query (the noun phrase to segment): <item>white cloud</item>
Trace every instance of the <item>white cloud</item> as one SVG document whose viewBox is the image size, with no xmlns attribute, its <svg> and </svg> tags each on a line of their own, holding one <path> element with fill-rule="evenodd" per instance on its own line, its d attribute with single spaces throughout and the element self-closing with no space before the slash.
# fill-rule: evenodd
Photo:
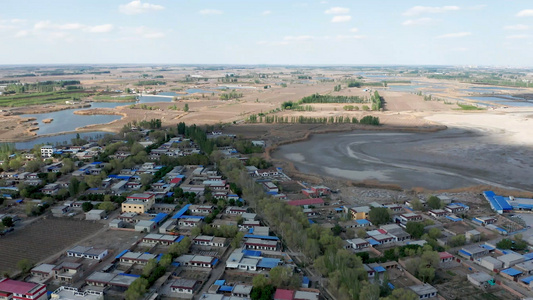
<svg viewBox="0 0 533 300">
<path fill-rule="evenodd" d="M 301 35 L 299 36 L 285 36 L 284 39 L 286 41 L 306 41 L 313 40 L 314 38 L 313 36 L 307 35 Z"/>
<path fill-rule="evenodd" d="M 505 37 L 508 39 L 526 39 L 531 37 L 531 35 L 525 34 L 519 34 L 515 35 L 511 35 Z"/>
<path fill-rule="evenodd" d="M 80 29 L 84 27 L 82 24 L 76 23 L 69 23 L 65 24 L 62 24 L 56 25 L 53 27 L 62 30 L 75 30 Z"/>
<path fill-rule="evenodd" d="M 359 29 L 354 27 L 355 28 L 351 28 L 350 31 L 350 32 L 354 32 L 354 33 L 359 31 Z"/>
<path fill-rule="evenodd" d="M 25 23 L 28 21 L 24 19 L 11 19 L 10 22 L 13 23 L 18 24 Z"/>
<path fill-rule="evenodd" d="M 514 25 L 509 25 L 504 27 L 505 30 L 525 30 L 529 29 L 529 26 L 521 24 L 518 24 Z"/>
<path fill-rule="evenodd" d="M 41 21 L 37 22 L 34 26 L 34 29 L 38 29 L 36 30 L 50 28 L 51 24 L 51 22 L 49 21 Z"/>
<path fill-rule="evenodd" d="M 86 29 L 87 32 L 96 33 L 106 33 L 112 31 L 114 27 L 112 24 L 102 24 L 104 25 L 88 26 Z"/>
<path fill-rule="evenodd" d="M 345 40 L 358 39 L 362 39 L 367 37 L 363 35 L 338 35 L 334 38 L 337 40 Z"/>
<path fill-rule="evenodd" d="M 270 15 L 272 12 L 270 10 L 266 10 L 262 12 L 262 15 Z"/>
<path fill-rule="evenodd" d="M 82 30 L 86 32 L 95 33 L 104 33 L 112 31 L 114 27 L 112 24 L 105 24 L 93 26 L 86 25 L 78 23 L 71 23 L 59 24 L 53 23 L 47 20 L 48 21 L 40 21 L 34 24 L 34 31 L 49 30 L 53 30 L 57 31 L 56 33 L 61 31 Z"/>
<path fill-rule="evenodd" d="M 202 9 L 204 10 L 200 10 L 199 13 L 203 15 L 218 15 L 223 14 L 223 11 L 212 9 Z"/>
<path fill-rule="evenodd" d="M 403 22 L 402 25 L 407 26 L 411 26 L 426 25 L 432 22 L 433 20 L 433 19 L 426 17 L 422 18 L 416 19 L 410 19 Z"/>
<path fill-rule="evenodd" d="M 521 11 L 516 14 L 517 17 L 532 17 L 533 15 L 533 9 L 525 9 Z"/>
<path fill-rule="evenodd" d="M 438 36 L 437 38 L 457 38 L 469 36 L 471 35 L 471 32 L 459 32 L 455 33 L 450 33 Z"/>
<path fill-rule="evenodd" d="M 450 11 L 456 11 L 460 9 L 458 6 L 445 6 L 439 7 L 419 6 L 414 6 L 403 13 L 403 15 L 408 16 L 414 16 L 422 14 L 435 13 L 442 13 Z"/>
<path fill-rule="evenodd" d="M 347 14 L 351 11 L 350 10 L 349 8 L 337 7 L 333 7 L 323 12 L 326 14 Z"/>
<path fill-rule="evenodd" d="M 143 3 L 139 0 L 135 0 L 123 5 L 119 5 L 119 12 L 125 14 L 129 15 L 133 15 L 140 14 L 153 11 L 159 11 L 164 9 L 166 8 L 160 5 L 148 3 Z"/>
<path fill-rule="evenodd" d="M 18 31 L 15 35 L 15 37 L 25 37 L 29 35 L 31 33 L 27 30 L 22 30 Z"/>
<path fill-rule="evenodd" d="M 334 16 L 331 21 L 333 23 L 346 22 L 350 21 L 352 17 L 349 15 L 341 15 L 337 16 Z"/>
<path fill-rule="evenodd" d="M 321 1 L 320 4 L 328 4 L 328 1 Z"/>
</svg>

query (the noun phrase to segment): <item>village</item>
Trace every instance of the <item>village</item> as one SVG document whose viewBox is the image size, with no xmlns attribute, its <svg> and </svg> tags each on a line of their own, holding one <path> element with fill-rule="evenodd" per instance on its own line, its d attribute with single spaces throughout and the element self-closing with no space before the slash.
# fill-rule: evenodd
<svg viewBox="0 0 533 300">
<path fill-rule="evenodd" d="M 233 134 L 180 124 L 176 128 L 162 129 L 150 122 L 145 128 L 130 127 L 120 137 L 106 138 L 104 142 L 89 142 L 78 145 L 43 145 L 32 150 L 12 153 L 3 163 L 2 182 L 3 205 L 0 214 L 2 225 L 0 269 L 4 278 L 0 280 L 0 294 L 8 299 L 125 299 L 200 299 L 215 300 L 260 299 L 295 300 L 343 299 L 336 290 L 346 288 L 342 283 L 333 283 L 335 267 L 326 263 L 324 257 L 334 252 L 360 271 L 355 280 L 361 282 L 360 293 L 369 293 L 389 299 L 432 299 L 456 299 L 461 292 L 461 299 L 481 299 L 489 293 L 496 299 L 522 299 L 533 295 L 533 260 L 528 213 L 533 207 L 533 199 L 500 196 L 490 191 L 475 195 L 446 193 L 438 195 L 400 193 L 394 200 L 379 196 L 379 190 L 367 199 L 351 199 L 338 190 L 293 179 L 261 157 L 266 145 L 264 140 L 245 140 Z M 287 219 L 277 221 L 284 214 L 292 217 L 293 230 L 286 228 Z M 22 243 L 29 250 L 19 250 Z"/>
</svg>

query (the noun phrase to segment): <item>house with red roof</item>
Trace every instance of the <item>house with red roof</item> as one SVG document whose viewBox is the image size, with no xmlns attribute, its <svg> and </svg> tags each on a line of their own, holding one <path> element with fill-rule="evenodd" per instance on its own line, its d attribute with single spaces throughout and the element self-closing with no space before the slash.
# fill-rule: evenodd
<svg viewBox="0 0 533 300">
<path fill-rule="evenodd" d="M 32 283 L 14 280 L 5 278 L 0 280 L 0 299 L 22 299 L 43 300 L 48 299 L 46 291 L 46 285 L 42 284 Z"/>
<path fill-rule="evenodd" d="M 275 293 L 274 296 L 274 300 L 293 300 L 294 298 L 295 291 L 291 290 L 284 289 L 280 289 L 278 288 Z"/>
<path fill-rule="evenodd" d="M 453 261 L 454 258 L 453 255 L 447 252 L 439 252 L 439 255 L 440 263 L 444 263 Z"/>
<path fill-rule="evenodd" d="M 293 200 L 287 202 L 287 203 L 292 206 L 304 206 L 308 205 L 319 206 L 323 206 L 324 204 L 324 200 L 320 198 L 309 198 L 311 199 Z"/>
</svg>

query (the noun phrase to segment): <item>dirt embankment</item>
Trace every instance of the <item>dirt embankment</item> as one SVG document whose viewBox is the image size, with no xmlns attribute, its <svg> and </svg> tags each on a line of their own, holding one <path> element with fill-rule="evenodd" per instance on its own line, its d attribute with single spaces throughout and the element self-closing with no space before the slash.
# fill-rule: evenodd
<svg viewBox="0 0 533 300">
<path fill-rule="evenodd" d="M 120 115 L 126 117 L 126 114 L 113 109 L 103 108 L 94 108 L 96 109 L 82 110 L 74 111 L 74 114 L 79 115 Z"/>
</svg>

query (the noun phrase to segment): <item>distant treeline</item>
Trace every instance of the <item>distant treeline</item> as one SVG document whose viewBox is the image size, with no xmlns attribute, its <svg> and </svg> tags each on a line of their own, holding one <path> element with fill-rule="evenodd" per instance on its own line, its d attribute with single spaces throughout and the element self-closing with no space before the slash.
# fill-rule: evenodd
<svg viewBox="0 0 533 300">
<path fill-rule="evenodd" d="M 47 92 L 52 92 L 56 87 L 61 88 L 66 86 L 77 85 L 81 84 L 79 80 L 67 80 L 65 81 L 46 81 L 34 83 L 16 84 L 9 84 L 5 89 L 6 93 L 16 93 L 18 94 L 28 92 L 40 92 L 38 93 Z"/>
<path fill-rule="evenodd" d="M 336 95 L 338 96 L 328 95 L 322 95 L 317 93 L 303 98 L 297 103 L 354 103 L 361 103 L 368 102 L 364 98 L 357 96 L 344 96 Z"/>
<path fill-rule="evenodd" d="M 166 85 L 166 83 L 165 81 L 151 80 L 142 80 L 144 81 L 140 81 L 134 84 L 137 86 L 152 85 Z"/>
<path fill-rule="evenodd" d="M 391 80 L 376 82 L 364 82 L 358 81 L 352 80 L 354 81 L 348 81 L 347 84 L 348 87 L 356 87 L 358 88 L 364 86 L 385 87 L 387 87 L 389 83 L 390 84 L 409 84 L 412 82 L 408 80 Z"/>
<path fill-rule="evenodd" d="M 376 125 L 380 125 L 379 118 L 371 116 L 366 116 L 359 120 L 355 117 L 344 116 L 328 117 L 317 117 L 295 116 L 284 116 L 286 117 L 276 115 L 272 116 L 266 116 L 258 115 L 252 114 L 254 115 L 250 115 L 247 121 L 250 123 L 287 123 L 310 124 L 331 124 L 350 123 L 355 124 Z"/>
<path fill-rule="evenodd" d="M 432 75 L 427 75 L 427 78 L 434 79 L 456 80 L 462 80 L 469 79 L 471 75 L 467 74 L 448 75 L 442 74 L 430 74 Z"/>
<path fill-rule="evenodd" d="M 379 95 L 378 91 L 375 91 L 373 95 L 371 96 L 372 110 L 379 110 L 383 108 L 383 98 Z"/>
<path fill-rule="evenodd" d="M 11 77 L 15 78 L 24 77 L 36 77 L 37 75 L 32 73 L 29 73 L 25 74 L 20 74 L 8 76 L 5 77 Z"/>
<path fill-rule="evenodd" d="M 243 97 L 243 95 L 242 93 L 238 93 L 234 90 L 230 91 L 232 92 L 227 93 L 223 93 L 220 95 L 220 99 L 222 100 L 226 100 L 235 99 Z"/>
</svg>

